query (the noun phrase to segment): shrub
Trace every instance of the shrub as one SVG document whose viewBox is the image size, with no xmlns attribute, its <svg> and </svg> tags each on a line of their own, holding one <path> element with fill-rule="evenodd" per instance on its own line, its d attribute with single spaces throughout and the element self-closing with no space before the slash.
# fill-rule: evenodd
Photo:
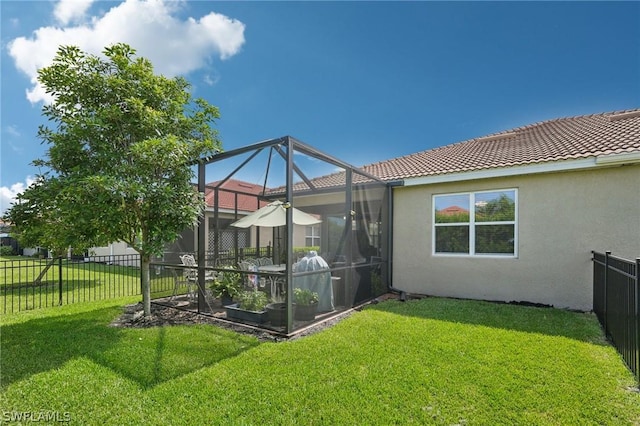
<svg viewBox="0 0 640 426">
<path fill-rule="evenodd" d="M 12 246 L 0 246 L 0 256 L 10 256 L 15 254 L 15 253 Z"/>
<path fill-rule="evenodd" d="M 239 307 L 245 310 L 258 312 L 263 311 L 268 303 L 267 295 L 263 292 L 259 291 L 244 291 L 239 295 L 238 299 L 239 303 Z"/>
<path fill-rule="evenodd" d="M 318 302 L 318 293 L 312 291 L 308 289 L 294 288 L 294 300 L 296 304 L 303 305 L 310 305 Z"/>
<path fill-rule="evenodd" d="M 210 287 L 214 296 L 218 298 L 224 296 L 234 297 L 239 294 L 242 287 L 241 275 L 237 271 L 236 267 L 228 266 L 230 267 L 225 267 L 223 272 L 218 272 L 216 278 L 212 283 Z"/>
</svg>

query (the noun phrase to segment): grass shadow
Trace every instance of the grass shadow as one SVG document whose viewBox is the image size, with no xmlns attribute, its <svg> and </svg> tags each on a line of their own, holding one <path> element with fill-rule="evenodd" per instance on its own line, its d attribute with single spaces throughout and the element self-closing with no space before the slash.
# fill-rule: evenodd
<svg viewBox="0 0 640 426">
<path fill-rule="evenodd" d="M 142 328 L 130 328 L 122 329 L 119 344 L 94 355 L 94 359 L 124 376 L 136 382 L 143 388 L 149 388 L 166 381 L 174 379 L 205 367 L 210 366 L 237 355 L 260 344 L 256 338 L 231 332 L 212 325 L 195 324 L 193 325 L 179 325 Z"/>
<path fill-rule="evenodd" d="M 538 307 L 483 301 L 434 297 L 428 297 L 420 299 L 410 299 L 405 302 L 392 300 L 370 306 L 366 308 L 407 316 L 457 323 L 461 323 L 531 333 L 536 333 L 553 336 L 559 336 L 600 345 L 608 345 L 595 315 L 547 307 Z"/>
<path fill-rule="evenodd" d="M 137 328 L 118 328 L 107 325 L 121 312 L 121 308 L 110 307 L 69 315 L 50 316 L 2 326 L 0 338 L 0 389 L 36 374 L 63 367 L 65 363 L 76 358 L 86 357 L 137 383 L 144 389 L 165 381 L 170 380 L 237 355 L 260 344 L 257 339 L 207 325 Z"/>
<path fill-rule="evenodd" d="M 0 383 L 3 387 L 38 373 L 58 368 L 71 359 L 84 356 L 91 357 L 119 343 L 121 333 L 116 329 L 106 327 L 107 323 L 117 314 L 118 310 L 113 308 L 105 308 L 97 310 L 71 315 L 49 316 L 15 324 L 3 325 L 0 340 L 2 355 L 0 359 Z"/>
</svg>

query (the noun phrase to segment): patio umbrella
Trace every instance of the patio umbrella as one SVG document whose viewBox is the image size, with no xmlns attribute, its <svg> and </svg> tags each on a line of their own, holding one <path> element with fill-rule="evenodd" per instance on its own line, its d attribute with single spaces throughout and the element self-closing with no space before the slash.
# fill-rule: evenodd
<svg viewBox="0 0 640 426">
<path fill-rule="evenodd" d="M 286 211 L 285 204 L 280 201 L 274 201 L 231 224 L 231 226 L 242 228 L 247 228 L 251 226 L 277 227 L 286 225 Z M 312 225 L 322 223 L 319 219 L 295 208 L 289 207 L 293 209 L 293 223 L 299 225 Z"/>
</svg>

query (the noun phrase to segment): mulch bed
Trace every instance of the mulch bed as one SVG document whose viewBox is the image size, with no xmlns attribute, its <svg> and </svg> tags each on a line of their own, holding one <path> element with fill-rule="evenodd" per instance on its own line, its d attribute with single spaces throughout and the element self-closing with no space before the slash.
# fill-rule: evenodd
<svg viewBox="0 0 640 426">
<path fill-rule="evenodd" d="M 152 303 L 150 316 L 144 317 L 142 303 L 125 306 L 122 314 L 113 321 L 110 325 L 114 327 L 129 327 L 140 328 L 179 325 L 209 324 L 240 333 L 252 335 L 262 341 L 276 342 L 290 340 L 316 333 L 332 326 L 351 315 L 356 309 L 348 310 L 337 315 L 302 329 L 291 336 L 286 336 L 257 328 L 222 320 L 213 316 L 204 315 L 193 312 Z M 397 298 L 396 294 L 385 294 L 369 303 L 375 303 L 392 298 Z"/>
</svg>

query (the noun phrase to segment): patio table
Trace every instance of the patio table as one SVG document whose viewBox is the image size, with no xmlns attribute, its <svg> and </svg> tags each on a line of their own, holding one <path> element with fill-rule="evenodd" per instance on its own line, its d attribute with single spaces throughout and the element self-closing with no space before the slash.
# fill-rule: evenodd
<svg viewBox="0 0 640 426">
<path fill-rule="evenodd" d="M 286 264 L 277 264 L 273 265 L 266 265 L 258 266 L 258 272 L 272 272 L 281 273 L 286 271 Z M 280 275 L 269 275 L 266 277 L 270 280 L 271 292 L 272 297 L 276 296 L 278 293 L 277 285 L 277 281 Z"/>
</svg>

